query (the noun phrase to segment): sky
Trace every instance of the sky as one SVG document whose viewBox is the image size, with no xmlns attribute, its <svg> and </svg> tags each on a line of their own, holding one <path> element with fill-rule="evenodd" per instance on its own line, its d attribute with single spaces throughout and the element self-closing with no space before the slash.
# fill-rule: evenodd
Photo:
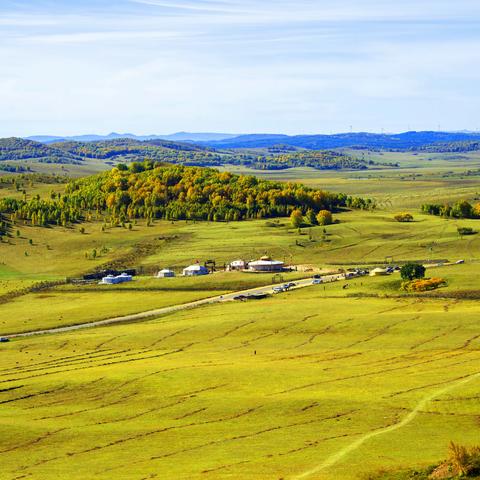
<svg viewBox="0 0 480 480">
<path fill-rule="evenodd" d="M 198 0 L 0 0 L 0 136 L 106 134 L 113 131 L 140 134 L 167 134 L 175 131 L 303 134 L 353 131 L 480 130 L 480 1 L 474 0 Z"/>
</svg>

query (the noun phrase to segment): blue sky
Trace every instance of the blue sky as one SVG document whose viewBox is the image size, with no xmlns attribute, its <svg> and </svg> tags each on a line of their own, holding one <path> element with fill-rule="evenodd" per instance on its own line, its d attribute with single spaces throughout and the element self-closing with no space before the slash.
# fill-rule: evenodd
<svg viewBox="0 0 480 480">
<path fill-rule="evenodd" d="M 404 131 L 408 129 L 480 129 L 480 2 L 476 0 L 328 0 L 50 0 L 0 0 L 0 136 L 46 134 L 61 135 L 118 131 L 141 134 L 195 131 L 305 133 L 325 133 L 345 131 Z"/>
</svg>

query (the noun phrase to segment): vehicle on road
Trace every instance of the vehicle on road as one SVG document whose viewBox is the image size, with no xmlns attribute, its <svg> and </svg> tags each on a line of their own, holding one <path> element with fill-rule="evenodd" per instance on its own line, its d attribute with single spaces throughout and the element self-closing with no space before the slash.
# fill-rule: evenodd
<svg viewBox="0 0 480 480">
<path fill-rule="evenodd" d="M 312 281 L 312 285 L 322 284 L 320 283 L 322 283 L 322 279 L 320 278 L 314 278 Z"/>
<path fill-rule="evenodd" d="M 242 295 L 238 295 L 234 297 L 233 296 L 233 300 L 241 301 L 245 301 L 247 299 L 246 295 L 240 294 Z"/>
<path fill-rule="evenodd" d="M 466 262 L 463 260 L 459 260 L 454 263 L 458 264 L 462 264 Z"/>
<path fill-rule="evenodd" d="M 266 293 L 262 293 L 258 292 L 260 293 L 254 293 L 247 296 L 247 300 L 258 300 L 262 299 L 267 298 L 268 294 Z"/>
<path fill-rule="evenodd" d="M 276 294 L 281 293 L 285 291 L 285 288 L 282 286 L 276 286 L 275 288 L 274 286 L 272 290 L 274 294 Z"/>
</svg>

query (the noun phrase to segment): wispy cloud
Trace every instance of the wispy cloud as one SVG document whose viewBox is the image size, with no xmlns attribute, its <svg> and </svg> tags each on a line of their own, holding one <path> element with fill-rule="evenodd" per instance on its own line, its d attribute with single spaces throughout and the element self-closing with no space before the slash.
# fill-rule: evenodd
<svg viewBox="0 0 480 480">
<path fill-rule="evenodd" d="M 136 132 L 166 132 L 185 129 L 288 132 L 346 130 L 351 125 L 362 130 L 416 128 L 432 128 L 439 123 L 452 128 L 474 128 L 480 99 L 477 87 L 480 76 L 480 2 L 471 0 L 426 0 L 422 1 L 356 0 L 151 0 L 87 0 L 83 2 L 35 0 L 5 0 L 0 3 L 0 102 L 3 114 L 0 118 L 0 135 L 27 134 L 40 131 L 64 134 L 91 131 L 130 130 Z"/>
</svg>

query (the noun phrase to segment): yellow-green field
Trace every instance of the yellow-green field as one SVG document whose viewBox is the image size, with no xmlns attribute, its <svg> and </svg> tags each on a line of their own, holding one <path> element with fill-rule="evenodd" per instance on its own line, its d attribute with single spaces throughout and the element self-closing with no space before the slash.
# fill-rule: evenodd
<svg viewBox="0 0 480 480">
<path fill-rule="evenodd" d="M 312 287 L 255 303 L 228 303 L 170 315 L 148 322 L 12 341 L 2 347 L 2 372 L 0 377 L 2 478 L 135 479 L 149 478 L 182 479 L 301 479 L 352 479 L 379 468 L 426 465 L 442 458 L 449 439 L 470 444 L 479 439 L 480 337 L 477 302 L 468 300 L 415 298 L 362 298 L 337 296 L 339 285 Z M 379 290 L 386 279 L 373 279 Z"/>
<path fill-rule="evenodd" d="M 254 302 L 229 302 L 166 315 L 153 320 L 13 340 L 0 345 L 0 480 L 154 479 L 353 480 L 380 469 L 420 468 L 442 460 L 450 439 L 463 444 L 480 443 L 480 317 L 479 296 L 480 234 L 459 238 L 457 226 L 480 229 L 479 220 L 448 220 L 418 213 L 423 202 L 478 198 L 478 175 L 465 175 L 467 169 L 479 166 L 477 153 L 455 160 L 437 154 L 418 156 L 391 153 L 370 157 L 378 161 L 398 161 L 403 169 L 359 172 L 321 172 L 304 169 L 256 174 L 280 180 L 299 180 L 310 185 L 377 199 L 379 208 L 374 212 L 354 211 L 335 214 L 338 224 L 294 230 L 286 219 L 223 223 L 155 221 L 149 228 L 141 220 L 132 228 L 106 228 L 96 220 L 69 228 L 34 228 L 18 224 L 0 247 L 0 335 L 95 321 L 184 303 L 274 282 L 272 275 L 222 272 L 200 278 L 153 279 L 151 274 L 162 267 L 180 269 L 196 261 L 215 260 L 219 266 L 236 259 L 253 260 L 265 254 L 306 269 L 332 269 L 415 260 L 466 260 L 465 264 L 428 269 L 427 275 L 445 278 L 449 285 L 436 291 L 411 296 L 400 290 L 400 276 L 363 278 L 316 286 Z M 29 291 L 43 281 L 61 282 L 108 265 L 137 268 L 143 273 L 131 283 L 119 286 L 65 284 L 37 291 Z M 38 184 L 28 195 L 47 196 L 63 187 Z M 395 223 L 393 215 L 405 211 L 414 214 L 414 223 Z M 285 282 L 313 274 L 311 270 L 283 275 Z"/>
</svg>

